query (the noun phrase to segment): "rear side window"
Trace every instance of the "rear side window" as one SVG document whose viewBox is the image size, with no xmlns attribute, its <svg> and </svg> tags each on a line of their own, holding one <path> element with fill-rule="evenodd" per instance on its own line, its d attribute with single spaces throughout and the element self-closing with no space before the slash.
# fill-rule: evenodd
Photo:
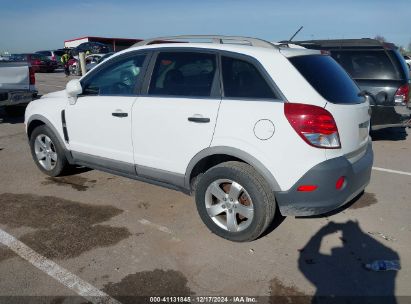
<svg viewBox="0 0 411 304">
<path fill-rule="evenodd" d="M 206 97 L 210 96 L 214 78 L 216 73 L 216 56 L 213 54 L 190 52 L 165 52 L 158 55 L 151 80 L 149 90 L 149 94 L 153 95 L 190 96 Z"/>
<path fill-rule="evenodd" d="M 390 58 L 388 53 L 384 50 L 378 50 L 376 51 L 368 50 L 366 51 L 332 51 L 331 53 L 332 57 L 340 63 L 353 79 L 391 79 L 396 80 L 402 78 L 398 70 Z"/>
<path fill-rule="evenodd" d="M 276 98 L 272 90 L 260 73 L 258 69 L 252 64 L 246 61 L 223 56 L 222 59 L 222 70 L 224 93 L 224 97 L 235 98 L 271 99 Z"/>
<path fill-rule="evenodd" d="M 329 56 L 321 55 L 309 55 L 307 56 L 300 56 L 289 58 L 291 62 L 317 92 L 330 102 L 340 104 L 346 104 L 361 103 L 365 101 L 364 97 L 359 97 L 358 94 L 360 91 L 358 87 L 355 83 L 338 63 Z"/>
</svg>

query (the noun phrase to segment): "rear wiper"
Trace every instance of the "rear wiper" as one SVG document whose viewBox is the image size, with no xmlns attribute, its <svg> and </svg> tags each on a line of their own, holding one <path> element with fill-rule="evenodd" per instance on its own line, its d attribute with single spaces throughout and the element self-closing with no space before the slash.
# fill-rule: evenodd
<svg viewBox="0 0 411 304">
<path fill-rule="evenodd" d="M 366 90 L 363 90 L 357 94 L 359 95 L 357 96 L 361 97 L 372 96 L 373 98 L 373 94 Z"/>
<path fill-rule="evenodd" d="M 384 104 L 387 102 L 388 96 L 386 92 L 385 91 L 381 91 L 377 94 L 373 94 L 366 90 L 364 90 L 359 93 L 358 92 L 358 96 L 363 97 L 369 97 L 371 98 L 370 102 L 372 101 L 374 105 Z"/>
<path fill-rule="evenodd" d="M 375 95 L 366 90 L 363 90 L 357 94 L 359 95 L 357 96 L 362 97 L 370 97 L 374 104 L 376 104 L 376 99 Z"/>
</svg>

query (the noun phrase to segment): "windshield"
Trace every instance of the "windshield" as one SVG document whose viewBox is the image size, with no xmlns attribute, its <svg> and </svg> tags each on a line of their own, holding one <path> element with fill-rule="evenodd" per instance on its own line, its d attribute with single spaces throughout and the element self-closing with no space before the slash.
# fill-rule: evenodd
<svg viewBox="0 0 411 304">
<path fill-rule="evenodd" d="M 359 97 L 358 95 L 360 91 L 356 84 L 338 63 L 329 56 L 321 55 L 308 55 L 304 56 L 299 56 L 288 58 L 294 66 L 319 94 L 323 96 L 327 101 L 338 104 L 350 104 L 361 103 L 365 101 L 364 97 Z"/>
</svg>

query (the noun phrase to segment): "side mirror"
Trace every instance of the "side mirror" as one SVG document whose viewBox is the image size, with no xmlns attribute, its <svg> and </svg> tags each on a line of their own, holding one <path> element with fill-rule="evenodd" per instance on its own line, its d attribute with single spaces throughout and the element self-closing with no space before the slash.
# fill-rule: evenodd
<svg viewBox="0 0 411 304">
<path fill-rule="evenodd" d="M 388 98 L 388 96 L 386 92 L 384 91 L 382 91 L 378 93 L 375 97 L 377 104 L 385 104 L 387 102 Z"/>
<path fill-rule="evenodd" d="M 82 87 L 80 82 L 78 79 L 74 79 L 70 81 L 69 81 L 66 86 L 66 92 L 70 100 L 70 104 L 75 104 L 77 100 L 77 96 L 83 93 Z"/>
</svg>

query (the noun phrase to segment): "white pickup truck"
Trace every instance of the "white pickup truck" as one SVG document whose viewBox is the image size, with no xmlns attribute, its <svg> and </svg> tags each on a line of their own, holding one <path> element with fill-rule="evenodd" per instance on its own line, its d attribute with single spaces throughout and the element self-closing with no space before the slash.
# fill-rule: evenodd
<svg viewBox="0 0 411 304">
<path fill-rule="evenodd" d="M 35 98 L 37 94 L 37 91 L 35 85 L 35 76 L 34 71 L 27 62 L 20 62 L 4 61 L 0 63 L 0 107 L 6 107 L 6 110 L 22 105 L 27 104 Z"/>
</svg>

